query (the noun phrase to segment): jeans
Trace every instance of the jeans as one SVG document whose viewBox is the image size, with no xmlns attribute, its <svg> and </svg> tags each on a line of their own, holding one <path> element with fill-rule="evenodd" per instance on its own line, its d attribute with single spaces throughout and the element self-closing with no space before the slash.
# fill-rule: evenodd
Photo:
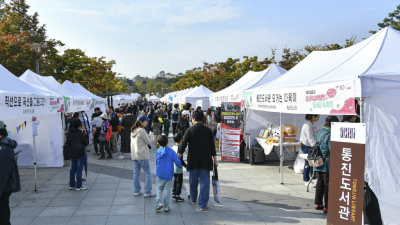
<svg viewBox="0 0 400 225">
<path fill-rule="evenodd" d="M 149 160 L 133 160 L 134 171 L 133 178 L 134 189 L 134 193 L 139 193 L 141 189 L 140 182 L 140 178 L 141 168 L 142 168 L 145 174 L 145 194 L 151 194 L 152 186 L 152 176 L 149 163 Z"/>
<path fill-rule="evenodd" d="M 198 196 L 198 204 L 201 208 L 205 208 L 207 205 L 209 200 L 210 184 L 210 171 L 206 169 L 195 169 L 189 171 L 189 179 L 190 193 L 190 197 L 193 202 L 196 202 Z M 200 180 L 200 191 L 199 196 L 198 193 L 198 184 Z"/>
<path fill-rule="evenodd" d="M 329 174 L 324 172 L 316 171 L 317 177 L 318 178 L 316 186 L 315 199 L 315 204 L 318 205 L 324 205 L 327 209 L 328 205 L 328 201 L 329 183 Z M 325 206 L 323 203 L 323 197 L 324 198 Z"/>
<path fill-rule="evenodd" d="M 9 198 L 12 193 L 13 192 L 2 192 L 0 196 L 0 225 L 10 225 L 10 211 L 9 202 Z"/>
<path fill-rule="evenodd" d="M 178 197 L 181 193 L 183 180 L 183 173 L 177 174 L 175 172 L 174 176 L 175 180 L 174 178 L 174 183 L 173 192 L 172 190 L 173 195 L 178 195 Z"/>
<path fill-rule="evenodd" d="M 312 179 L 313 173 L 313 168 L 309 166 L 307 160 L 305 160 L 305 163 L 303 173 L 303 181 L 307 182 L 310 180 L 310 176 Z M 301 149 L 303 152 L 304 153 L 308 153 L 308 152 L 311 147 L 309 146 L 302 145 L 301 148 Z"/>
<path fill-rule="evenodd" d="M 77 159 L 71 159 L 70 179 L 69 186 L 72 187 L 81 188 L 82 186 L 82 174 L 84 157 L 81 157 Z M 75 176 L 76 178 L 76 183 L 75 180 Z"/>
<path fill-rule="evenodd" d="M 167 180 L 159 179 L 158 176 L 156 180 L 157 190 L 157 196 L 156 198 L 157 204 L 162 203 L 162 195 L 164 190 L 165 190 L 164 203 L 164 207 L 169 206 L 169 202 L 171 191 L 171 189 L 172 179 L 168 181 Z"/>
<path fill-rule="evenodd" d="M 172 123 L 173 132 L 173 136 L 176 132 L 177 123 Z"/>
</svg>

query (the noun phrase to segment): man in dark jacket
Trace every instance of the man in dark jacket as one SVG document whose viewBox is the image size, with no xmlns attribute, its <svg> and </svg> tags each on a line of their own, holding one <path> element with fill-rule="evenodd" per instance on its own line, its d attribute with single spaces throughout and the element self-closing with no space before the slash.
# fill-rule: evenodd
<svg viewBox="0 0 400 225">
<path fill-rule="evenodd" d="M 179 132 L 183 134 L 181 135 L 184 135 L 186 131 L 190 126 L 189 121 L 189 111 L 187 110 L 183 110 L 182 113 L 182 115 L 178 122 L 176 130 L 176 132 Z"/>
<path fill-rule="evenodd" d="M 174 136 L 176 132 L 177 123 L 178 125 L 178 120 L 180 119 L 180 115 L 179 104 L 176 104 L 175 103 L 174 108 L 171 113 L 172 120 L 173 134 Z"/>
<path fill-rule="evenodd" d="M 85 148 L 88 144 L 88 141 L 86 137 L 83 133 L 81 129 L 81 121 L 78 119 L 74 119 L 70 122 L 72 127 L 66 136 L 66 143 L 68 147 L 68 151 L 71 161 L 70 177 L 69 188 L 71 190 L 76 190 L 78 191 L 85 190 L 88 188 L 82 184 L 82 174 L 83 166 L 84 162 Z M 74 181 L 76 176 L 76 182 Z"/>
<path fill-rule="evenodd" d="M 136 104 L 138 103 L 133 103 L 132 108 L 132 114 L 136 116 L 137 118 L 138 116 L 137 114 L 138 108 Z"/>
<path fill-rule="evenodd" d="M 114 108 L 111 106 L 110 105 L 107 109 L 107 113 L 109 117 L 109 121 L 111 126 L 112 126 L 112 136 L 110 140 L 111 145 L 112 155 L 116 155 L 118 151 L 118 147 L 117 143 L 118 137 L 118 132 L 119 116 L 114 112 Z"/>
<path fill-rule="evenodd" d="M 178 157 L 181 157 L 185 151 L 186 148 L 189 144 L 189 150 L 187 160 L 187 170 L 189 170 L 189 177 L 190 193 L 189 200 L 192 204 L 196 204 L 198 198 L 198 204 L 202 211 L 206 210 L 209 199 L 210 181 L 210 171 L 212 171 L 213 167 L 218 167 L 213 133 L 210 128 L 206 127 L 202 123 L 204 115 L 202 111 L 194 111 L 192 117 L 193 117 L 192 121 L 193 125 L 185 132 L 182 144 L 177 152 L 179 152 Z M 200 192 L 198 196 L 198 183 L 200 180 Z"/>
<path fill-rule="evenodd" d="M 20 184 L 20 180 L 17 162 L 15 158 L 14 149 L 18 146 L 17 142 L 7 137 L 8 135 L 4 122 L 0 120 L 0 225 L 10 225 L 10 214 L 9 199 L 10 195 L 14 192 L 19 192 L 21 189 Z"/>
</svg>

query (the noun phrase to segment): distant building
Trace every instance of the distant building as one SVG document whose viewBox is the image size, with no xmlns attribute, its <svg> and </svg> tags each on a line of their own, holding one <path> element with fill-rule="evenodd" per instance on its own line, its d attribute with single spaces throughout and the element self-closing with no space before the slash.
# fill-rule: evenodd
<svg viewBox="0 0 400 225">
<path fill-rule="evenodd" d="M 133 82 L 136 83 L 137 81 L 141 81 L 143 85 L 147 84 L 148 81 L 151 80 L 151 79 L 147 77 L 143 77 L 139 75 L 137 75 L 133 78 Z"/>
</svg>

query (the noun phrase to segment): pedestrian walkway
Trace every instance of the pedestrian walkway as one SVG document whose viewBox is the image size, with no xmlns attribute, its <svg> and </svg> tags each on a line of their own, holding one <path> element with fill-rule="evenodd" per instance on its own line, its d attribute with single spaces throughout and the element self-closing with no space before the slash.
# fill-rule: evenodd
<svg viewBox="0 0 400 225">
<path fill-rule="evenodd" d="M 268 161 L 265 165 L 252 166 L 248 164 L 238 163 L 220 162 L 218 168 L 222 200 L 221 204 L 213 202 L 211 195 L 207 212 L 200 211 L 199 207 L 191 204 L 186 200 L 189 189 L 188 180 L 188 173 L 184 171 L 184 183 L 181 197 L 185 199 L 185 202 L 177 203 L 171 200 L 171 212 L 155 211 L 156 198 L 133 197 L 133 163 L 130 158 L 121 160 L 114 156 L 113 160 L 97 160 L 97 156 L 92 156 L 94 146 L 88 146 L 92 150 L 89 154 L 88 171 L 87 181 L 83 183 L 89 187 L 84 191 L 74 191 L 68 190 L 69 173 L 69 161 L 64 168 L 45 168 L 37 170 L 37 177 L 38 191 L 34 192 L 34 182 L 33 169 L 20 169 L 22 191 L 12 195 L 10 200 L 12 221 L 12 225 L 43 224 L 55 225 L 71 224 L 88 225 L 161 224 L 187 225 L 202 224 L 302 224 L 315 225 L 326 224 L 326 216 L 320 211 L 314 210 L 314 200 L 315 189 L 311 188 L 307 194 L 301 174 L 295 174 L 291 168 L 294 162 L 284 162 L 284 185 L 280 185 L 279 162 Z M 155 180 L 155 147 L 152 145 L 150 163 L 153 176 L 153 191 L 156 192 Z M 144 174 L 142 173 L 141 181 L 143 190 Z M 171 136 L 169 147 L 174 143 Z"/>
</svg>

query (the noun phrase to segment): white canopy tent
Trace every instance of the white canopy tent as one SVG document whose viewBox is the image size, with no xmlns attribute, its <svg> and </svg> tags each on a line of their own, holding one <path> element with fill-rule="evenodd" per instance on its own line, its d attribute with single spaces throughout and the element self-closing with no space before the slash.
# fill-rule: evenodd
<svg viewBox="0 0 400 225">
<path fill-rule="evenodd" d="M 93 108 L 99 107 L 102 112 L 105 112 L 107 107 L 107 100 L 106 98 L 102 98 L 96 95 L 95 95 L 82 86 L 78 83 L 73 83 L 73 86 L 79 91 L 89 97 L 92 98 L 93 104 L 92 102 Z"/>
<path fill-rule="evenodd" d="M 208 107 L 209 109 L 209 96 L 213 94 L 215 92 L 213 92 L 204 86 L 202 85 L 200 85 L 200 86 L 192 90 L 192 92 L 185 96 L 181 98 L 180 99 L 179 103 L 181 104 L 190 103 L 194 106 L 198 106 L 197 102 L 201 102 L 200 103 L 199 105 L 203 108 L 201 109 L 206 110 Z"/>
<path fill-rule="evenodd" d="M 151 97 L 147 100 L 150 101 L 155 102 L 160 101 L 160 98 L 156 97 L 158 96 L 152 95 L 154 96 L 149 96 Z"/>
<path fill-rule="evenodd" d="M 400 127 L 400 109 L 396 103 L 400 101 L 400 65 L 399 61 L 400 45 L 400 32 L 390 28 L 384 28 L 376 34 L 365 40 L 353 46 L 344 49 L 332 51 L 315 51 L 288 72 L 274 81 L 248 93 L 250 97 L 246 100 L 246 104 L 249 108 L 264 111 L 269 111 L 293 113 L 305 113 L 313 108 L 317 114 L 325 109 L 319 104 L 314 104 L 315 99 L 309 104 L 306 100 L 306 90 L 316 90 L 323 89 L 328 92 L 327 96 L 331 99 L 330 91 L 338 95 L 346 94 L 348 101 L 336 108 L 336 103 L 328 113 L 319 114 L 342 114 L 352 109 L 351 98 L 361 97 L 361 120 L 367 124 L 367 133 L 365 162 L 368 182 L 378 199 L 384 224 L 400 224 L 400 216 L 396 213 L 400 211 L 400 205 L 395 203 L 400 202 L 400 170 L 395 169 L 400 159 Z M 273 104 L 266 102 L 266 95 L 271 92 L 288 92 L 297 93 L 297 102 Z M 312 107 L 302 107 L 305 101 L 306 106 Z M 287 104 L 293 105 L 288 109 Z"/>
<path fill-rule="evenodd" d="M 68 112 L 87 111 L 88 115 L 89 115 L 93 107 L 93 100 L 90 92 L 89 91 L 90 94 L 86 93 L 81 90 L 73 83 L 67 80 L 61 85 L 70 92 L 76 93 L 75 94 L 75 95 L 80 97 L 80 99 L 70 98 L 72 99 L 66 99 L 65 104 L 67 108 L 66 112 Z"/>
<path fill-rule="evenodd" d="M 210 106 L 221 107 L 221 102 L 242 102 L 244 98 L 243 93 L 246 90 L 255 88 L 268 83 L 274 80 L 282 75 L 288 71 L 282 68 L 275 64 L 271 64 L 267 69 L 258 72 L 250 71 L 244 75 L 237 81 L 235 83 L 224 89 L 211 95 L 210 96 Z"/>
<path fill-rule="evenodd" d="M 59 167 L 63 165 L 62 154 L 62 139 L 61 116 L 59 112 L 62 110 L 62 103 L 58 94 L 43 87 L 39 88 L 35 87 L 24 81 L 17 78 L 2 66 L 0 64 L 0 79 L 5 83 L 0 88 L 0 106 L 2 113 L 0 118 L 7 126 L 10 138 L 16 140 L 18 144 L 17 150 L 22 150 L 18 159 L 18 163 L 20 167 L 34 167 L 35 158 L 34 151 L 35 145 L 38 150 L 36 153 L 36 165 L 39 167 Z M 38 124 L 37 129 L 39 135 L 35 137 L 35 142 L 32 133 L 33 125 L 32 116 L 37 117 Z"/>
<path fill-rule="evenodd" d="M 192 89 L 193 91 L 193 88 L 189 88 L 184 90 L 183 90 L 180 92 L 174 95 L 174 97 L 172 101 L 174 103 L 179 103 L 179 98 L 190 92 Z"/>
</svg>

